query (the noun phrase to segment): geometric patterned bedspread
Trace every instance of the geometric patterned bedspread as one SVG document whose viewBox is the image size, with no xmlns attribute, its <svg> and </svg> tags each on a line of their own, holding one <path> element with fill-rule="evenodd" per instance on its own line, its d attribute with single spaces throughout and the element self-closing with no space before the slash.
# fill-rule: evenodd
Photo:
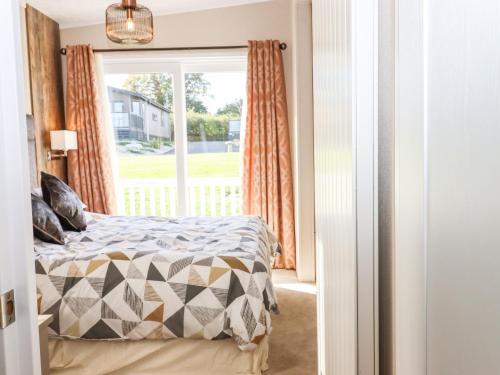
<svg viewBox="0 0 500 375">
<path fill-rule="evenodd" d="M 49 327 L 49 334 L 73 339 L 116 340 L 166 339 L 177 337 L 213 339 L 233 338 L 241 350 L 252 350 L 271 329 L 270 313 L 279 310 L 271 279 L 271 262 L 279 247 L 276 238 L 260 218 L 252 216 L 164 218 L 156 217 L 127 217 L 87 214 L 88 229 L 81 233 L 67 232 L 67 245 L 50 244 L 35 239 L 37 290 L 41 296 L 40 313 L 53 314 L 54 320 Z"/>
</svg>

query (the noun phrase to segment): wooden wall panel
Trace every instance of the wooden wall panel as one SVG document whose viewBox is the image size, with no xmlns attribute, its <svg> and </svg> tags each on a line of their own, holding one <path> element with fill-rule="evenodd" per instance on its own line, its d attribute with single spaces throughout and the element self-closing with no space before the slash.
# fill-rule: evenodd
<svg viewBox="0 0 500 375">
<path fill-rule="evenodd" d="M 36 150 L 36 161 L 38 172 L 43 171 L 53 174 L 67 181 L 66 159 L 47 161 L 47 153 L 50 149 L 50 130 L 60 130 L 65 128 L 65 122 L 63 92 L 63 84 L 60 52 L 60 31 L 57 23 L 34 8 L 28 5 L 26 9 L 26 20 L 29 60 L 29 66 L 31 82 L 31 97 L 33 112 L 33 118 L 35 126 Z"/>
</svg>

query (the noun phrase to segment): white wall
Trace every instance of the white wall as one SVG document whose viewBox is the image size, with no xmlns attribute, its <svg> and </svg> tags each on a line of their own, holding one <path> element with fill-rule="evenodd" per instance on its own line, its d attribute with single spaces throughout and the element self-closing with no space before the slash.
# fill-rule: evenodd
<svg viewBox="0 0 500 375">
<path fill-rule="evenodd" d="M 296 201 L 295 209 L 296 225 L 296 231 L 298 274 L 299 279 L 305 281 L 315 281 L 315 276 L 314 225 L 315 221 L 314 214 L 314 166 L 313 145 L 314 141 L 313 106 L 312 28 L 312 9 L 310 0 L 296 0 L 296 6 L 292 9 L 294 50 L 292 63 L 293 67 L 294 90 L 291 97 L 294 102 L 292 106 L 294 111 L 291 120 L 294 133 L 293 137 L 294 159 L 294 168 L 296 175 L 294 190 Z"/>
<path fill-rule="evenodd" d="M 497 374 L 500 367 L 499 349 L 500 345 L 500 272 L 500 194 L 500 72 L 500 8 L 497 0 L 451 0 L 431 1 L 399 0 L 397 17 L 396 120 L 396 178 L 395 315 L 395 361 L 397 374 L 436 375 Z"/>
<path fill-rule="evenodd" d="M 315 280 L 314 247 L 314 235 L 312 221 L 314 217 L 313 199 L 314 195 L 312 177 L 313 163 L 311 77 L 311 63 L 312 59 L 311 44 L 311 25 L 307 21 L 311 0 L 274 0 L 269 2 L 173 15 L 154 17 L 155 37 L 149 47 L 167 47 L 229 45 L 244 45 L 250 40 L 278 39 L 288 44 L 287 50 L 283 52 L 284 59 L 292 142 L 292 148 L 294 164 L 296 211 L 299 216 L 297 221 L 298 265 L 298 274 L 301 279 L 311 281 Z M 61 45 L 74 44 L 91 44 L 96 48 L 117 48 L 117 45 L 107 40 L 103 24 L 61 30 Z"/>
<path fill-rule="evenodd" d="M 441 0 L 431 3 L 425 15 L 427 22 L 427 101 L 428 181 L 428 228 L 427 263 L 428 327 L 427 366 L 429 375 L 499 374 L 500 369 L 500 131 L 500 6 L 498 0 Z"/>
</svg>

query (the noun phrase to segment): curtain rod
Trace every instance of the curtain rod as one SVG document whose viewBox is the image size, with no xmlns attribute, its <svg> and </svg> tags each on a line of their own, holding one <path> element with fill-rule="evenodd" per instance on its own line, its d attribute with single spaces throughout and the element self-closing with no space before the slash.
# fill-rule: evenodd
<svg viewBox="0 0 500 375">
<path fill-rule="evenodd" d="M 146 52 L 155 51 L 181 51 L 204 50 L 213 50 L 236 49 L 240 49 L 247 48 L 247 45 L 241 45 L 239 46 L 214 46 L 192 47 L 183 47 L 147 48 L 126 48 L 104 49 L 94 49 L 93 51 L 97 53 L 116 52 L 148 51 Z M 280 50 L 286 50 L 288 44 L 284 43 L 279 43 Z M 59 52 L 63 55 L 66 55 L 66 48 L 61 48 Z"/>
</svg>

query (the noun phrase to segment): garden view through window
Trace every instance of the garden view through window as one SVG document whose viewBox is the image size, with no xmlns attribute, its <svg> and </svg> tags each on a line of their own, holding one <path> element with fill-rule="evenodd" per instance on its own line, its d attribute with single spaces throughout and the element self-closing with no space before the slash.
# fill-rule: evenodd
<svg viewBox="0 0 500 375">
<path fill-rule="evenodd" d="M 210 71 L 206 72 L 189 72 L 175 75 L 168 72 L 117 74 L 106 74 L 106 81 L 110 112 L 118 160 L 119 179 L 117 183 L 118 201 L 121 213 L 127 215 L 179 216 L 186 215 L 217 216 L 241 213 L 241 138 L 243 131 L 243 106 L 245 95 L 246 75 L 244 71 Z M 183 84 L 183 90 L 176 90 L 176 84 Z M 180 92 L 184 95 L 184 100 L 178 96 Z M 175 112 L 181 110 L 183 116 Z"/>
</svg>

